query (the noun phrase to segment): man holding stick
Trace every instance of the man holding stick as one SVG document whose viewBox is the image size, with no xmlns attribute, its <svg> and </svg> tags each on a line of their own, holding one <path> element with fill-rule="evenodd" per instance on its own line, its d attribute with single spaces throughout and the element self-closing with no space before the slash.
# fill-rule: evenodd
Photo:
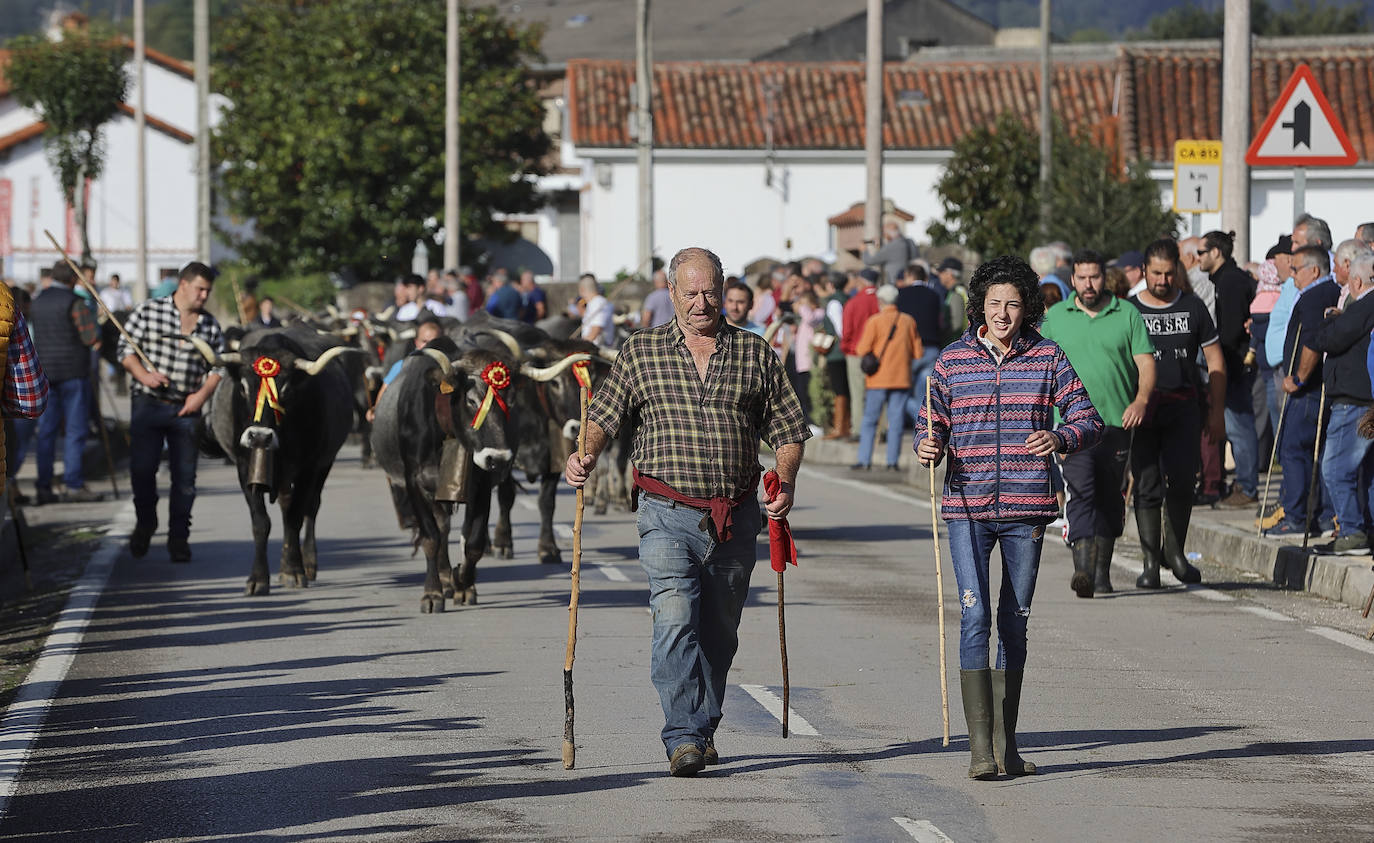
<svg viewBox="0 0 1374 843">
<path fill-rule="evenodd" d="M 757 454 L 760 437 L 776 452 L 780 489 L 766 507 L 769 519 L 785 519 L 792 506 L 795 480 L 810 430 L 780 361 L 763 339 L 722 320 L 724 275 L 718 256 L 703 248 L 679 250 L 668 266 L 668 282 L 675 318 L 664 325 L 632 334 L 589 407 L 585 456 L 571 455 L 566 464 L 566 479 L 574 488 L 582 487 L 604 448 L 630 417 L 639 418 L 633 448 L 640 561 L 649 578 L 653 628 L 651 675 L 666 719 L 661 734 L 674 776 L 692 776 L 719 759 L 714 746 L 729 669 L 738 646 L 737 632 L 754 563 L 760 514 L 755 499 L 760 476 Z"/>
<path fill-rule="evenodd" d="M 172 562 L 190 562 L 189 534 L 191 513 L 196 491 L 197 446 L 196 420 L 222 377 L 188 341 L 163 338 L 173 334 L 199 337 L 220 353 L 224 342 L 217 320 L 203 309 L 213 287 L 214 271 L 200 262 L 190 262 L 180 271 L 176 290 L 171 296 L 146 300 L 131 313 L 127 323 L 128 338 L 122 338 L 118 348 L 120 362 L 136 382 L 131 386 L 130 434 L 131 438 L 130 471 L 137 522 L 129 540 L 130 553 L 137 559 L 145 555 L 157 523 L 157 496 L 156 476 L 164 441 L 167 446 L 171 484 L 169 504 L 168 551 Z M 146 350 L 152 370 L 141 360 L 134 345 Z"/>
</svg>

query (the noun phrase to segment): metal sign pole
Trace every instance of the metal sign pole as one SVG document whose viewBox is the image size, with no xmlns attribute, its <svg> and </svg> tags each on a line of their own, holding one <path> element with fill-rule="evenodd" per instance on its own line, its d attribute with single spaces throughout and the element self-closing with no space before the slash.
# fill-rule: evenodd
<svg viewBox="0 0 1374 843">
<path fill-rule="evenodd" d="M 1293 171 L 1293 215 L 1294 221 L 1305 213 L 1306 167 L 1295 167 Z"/>
</svg>

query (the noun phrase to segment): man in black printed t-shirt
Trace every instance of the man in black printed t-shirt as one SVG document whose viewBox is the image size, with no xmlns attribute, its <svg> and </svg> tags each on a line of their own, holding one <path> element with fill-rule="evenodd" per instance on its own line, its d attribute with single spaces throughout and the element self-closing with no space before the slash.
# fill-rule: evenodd
<svg viewBox="0 0 1374 843">
<path fill-rule="evenodd" d="M 1145 566 L 1136 586 L 1143 588 L 1160 588 L 1160 561 L 1168 565 L 1180 582 L 1199 583 L 1201 573 L 1187 561 L 1184 549 L 1191 513 L 1195 479 L 1201 461 L 1202 383 L 1195 361 L 1201 348 L 1208 368 L 1209 411 L 1207 422 L 1210 435 L 1218 442 L 1225 439 L 1224 409 L 1225 369 L 1214 322 L 1204 302 L 1195 295 L 1183 291 L 1174 283 L 1180 255 L 1176 241 L 1161 238 L 1146 249 L 1146 288 L 1130 300 L 1140 311 L 1155 349 L 1156 381 L 1144 422 L 1136 429 L 1130 463 L 1135 480 L 1135 513 Z"/>
</svg>

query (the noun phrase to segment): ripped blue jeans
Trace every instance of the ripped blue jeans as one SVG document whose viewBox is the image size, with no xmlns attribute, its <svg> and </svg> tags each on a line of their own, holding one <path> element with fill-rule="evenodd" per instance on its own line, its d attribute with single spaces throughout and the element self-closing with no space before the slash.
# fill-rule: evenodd
<svg viewBox="0 0 1374 843">
<path fill-rule="evenodd" d="M 990 601 L 990 559 L 994 545 L 1001 544 L 1002 578 L 997 610 L 998 647 L 995 668 L 1010 670 L 1023 670 L 1027 659 L 1027 628 L 1046 527 L 1038 521 L 985 521 L 964 519 L 947 521 L 950 551 L 961 603 L 960 668 L 966 670 L 988 669 L 992 613 Z"/>
</svg>

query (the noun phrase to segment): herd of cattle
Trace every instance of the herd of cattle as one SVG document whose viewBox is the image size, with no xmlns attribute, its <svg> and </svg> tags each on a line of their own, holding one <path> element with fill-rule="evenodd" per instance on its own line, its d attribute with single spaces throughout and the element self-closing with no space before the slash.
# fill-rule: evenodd
<svg viewBox="0 0 1374 843">
<path fill-rule="evenodd" d="M 271 590 L 265 547 L 270 529 L 269 502 L 279 503 L 284 528 L 279 583 L 305 587 L 318 572 L 315 525 L 325 483 L 339 450 L 353 431 L 362 436 L 364 466 L 375 464 L 386 472 L 401 529 L 413 531 L 415 546 L 425 554 L 426 572 L 421 611 L 443 611 L 446 599 L 476 604 L 476 563 L 489 551 L 508 558 L 513 555 L 510 513 L 517 491 L 516 468 L 539 484 L 540 562 L 554 565 L 562 561 L 553 533 L 554 505 L 562 468 L 580 426 L 581 392 L 590 393 L 607 374 L 616 354 L 579 339 L 561 339 L 535 326 L 477 315 L 466 321 L 442 320 L 443 334 L 418 351 L 414 349 L 415 326 L 361 313 L 332 314 L 295 322 L 283 328 L 227 329 L 224 353 L 194 340 L 202 356 L 226 373 L 205 412 L 204 450 L 233 460 L 251 515 L 255 548 L 246 594 L 263 596 Z M 462 504 L 463 559 L 455 571 L 449 560 L 449 531 L 455 508 Z M 488 532 L 493 491 L 500 507 L 493 539 Z M 400 374 L 382 391 L 382 375 L 400 359 Z M 375 405 L 375 419 L 369 422 L 367 410 Z"/>
</svg>

